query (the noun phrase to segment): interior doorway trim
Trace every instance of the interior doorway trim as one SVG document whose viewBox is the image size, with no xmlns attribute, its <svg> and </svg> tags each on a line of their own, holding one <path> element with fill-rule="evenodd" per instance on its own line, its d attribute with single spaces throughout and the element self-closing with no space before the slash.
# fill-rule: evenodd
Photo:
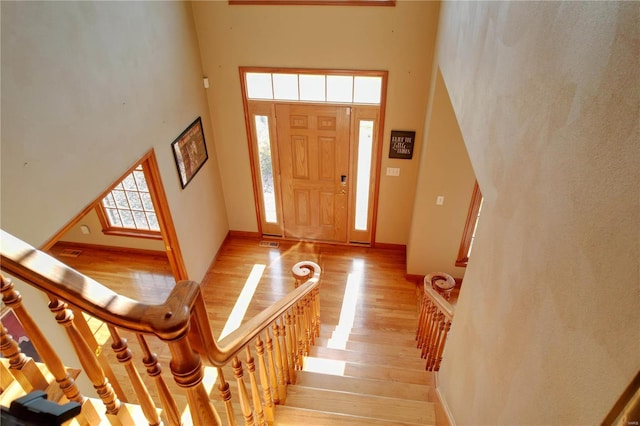
<svg viewBox="0 0 640 426">
<path fill-rule="evenodd" d="M 177 281 L 189 279 L 183 259 L 173 221 L 171 217 L 165 192 L 162 183 L 154 150 L 152 149 L 125 172 L 107 189 L 100 194 L 95 199 L 43 244 L 39 247 L 41 251 L 49 251 L 62 237 L 66 233 L 78 223 L 92 210 L 96 208 L 96 203 L 100 203 L 103 198 L 112 190 L 114 185 L 120 182 L 136 168 L 141 163 L 145 163 L 145 176 L 156 212 L 165 249 L 174 277 Z"/>
</svg>

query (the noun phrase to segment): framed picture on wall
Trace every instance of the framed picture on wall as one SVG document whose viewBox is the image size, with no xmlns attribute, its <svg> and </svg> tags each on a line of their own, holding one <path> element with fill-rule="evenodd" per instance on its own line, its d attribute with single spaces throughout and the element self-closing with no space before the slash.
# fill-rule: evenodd
<svg viewBox="0 0 640 426">
<path fill-rule="evenodd" d="M 404 159 L 412 159 L 416 132 L 414 131 L 405 131 L 391 130 L 391 136 L 389 158 Z"/>
<path fill-rule="evenodd" d="M 195 121 L 188 126 L 172 144 L 172 148 L 182 188 L 184 189 L 202 167 L 208 158 L 208 154 L 200 116 Z"/>
</svg>

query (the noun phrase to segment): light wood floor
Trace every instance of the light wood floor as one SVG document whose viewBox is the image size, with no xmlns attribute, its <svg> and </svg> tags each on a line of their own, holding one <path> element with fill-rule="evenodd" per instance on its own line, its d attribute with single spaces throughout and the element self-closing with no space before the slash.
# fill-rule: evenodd
<svg viewBox="0 0 640 426">
<path fill-rule="evenodd" d="M 235 305 L 246 305 L 245 320 L 279 299 L 293 289 L 293 279 L 290 272 L 293 265 L 302 260 L 312 260 L 322 267 L 321 309 L 323 323 L 338 325 L 344 301 L 345 289 L 350 281 L 351 306 L 355 304 L 355 315 L 352 326 L 391 330 L 415 330 L 417 318 L 416 284 L 405 279 L 405 253 L 401 250 L 366 248 L 304 242 L 281 241 L 278 248 L 261 247 L 257 238 L 230 237 L 221 248 L 217 258 L 202 282 L 203 291 L 214 333 L 218 336 Z M 150 303 L 162 302 L 175 284 L 165 256 L 103 250 L 83 247 L 79 257 L 66 257 L 61 255 L 63 249 L 74 246 L 66 244 L 54 246 L 50 253 L 63 262 L 117 292 L 130 298 Z M 246 293 L 251 285 L 246 282 L 253 272 L 260 277 L 251 298 L 247 300 Z M 244 300 L 237 300 L 246 286 Z"/>
<path fill-rule="evenodd" d="M 322 267 L 321 288 L 321 321 L 325 324 L 394 331 L 415 332 L 418 318 L 416 284 L 405 279 L 405 252 L 400 250 L 342 246 L 302 242 L 280 241 L 277 248 L 261 247 L 257 238 L 230 237 L 224 244 L 202 283 L 204 295 L 214 335 L 219 337 L 232 311 L 244 313 L 241 318 L 245 321 L 295 288 L 290 269 L 297 261 L 312 260 Z M 167 261 L 160 256 L 135 256 L 130 253 L 119 254 L 111 251 L 103 253 L 86 249 L 77 257 L 60 257 L 59 247 L 54 247 L 52 254 L 70 266 L 124 295 L 149 302 L 158 302 L 164 299 L 171 289 L 173 282 Z M 175 386 L 168 371 L 169 352 L 165 345 L 151 342 L 159 357 L 169 385 Z M 120 381 L 131 402 L 137 400 L 129 392 L 124 374 L 118 370 L 115 375 L 122 374 L 124 379 Z M 132 350 L 136 353 L 135 336 L 127 336 Z M 260 278 L 255 284 L 248 280 L 250 276 Z M 144 372 L 143 363 L 137 362 L 139 371 Z M 179 404 L 186 403 L 178 397 Z M 176 389 L 175 395 L 182 393 Z M 149 380 L 148 386 L 153 387 Z"/>
</svg>

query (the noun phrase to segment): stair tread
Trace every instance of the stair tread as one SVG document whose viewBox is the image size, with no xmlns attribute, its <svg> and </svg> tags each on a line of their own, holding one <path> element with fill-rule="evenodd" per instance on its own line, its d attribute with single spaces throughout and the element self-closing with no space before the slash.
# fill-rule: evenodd
<svg viewBox="0 0 640 426">
<path fill-rule="evenodd" d="M 408 346 L 395 343 L 388 343 L 383 341 L 367 342 L 345 340 L 338 338 L 334 339 L 318 338 L 316 340 L 316 345 L 318 346 L 337 349 L 344 349 L 354 351 L 362 351 L 362 352 L 388 355 L 393 356 L 408 357 L 412 359 L 420 359 L 420 351 L 415 344 Z"/>
<path fill-rule="evenodd" d="M 276 417 L 273 424 L 280 426 L 297 426 L 301 424 L 322 426 L 331 425 L 348 425 L 369 426 L 383 426 L 387 425 L 404 426 L 411 426 L 421 424 L 419 423 L 402 422 L 348 415 L 339 413 L 333 413 L 302 408 L 287 406 L 276 406 Z"/>
<path fill-rule="evenodd" d="M 389 365 L 398 366 L 405 369 L 409 369 L 421 371 L 425 369 L 425 363 L 420 357 L 417 351 L 415 357 L 406 355 L 397 355 L 370 353 L 353 350 L 335 349 L 317 346 L 311 348 L 309 352 L 309 356 L 317 358 L 322 358 L 341 361 L 366 364 L 385 365 Z"/>
<path fill-rule="evenodd" d="M 336 331 L 342 333 L 346 332 L 353 335 L 376 336 L 383 338 L 389 338 L 391 339 L 399 337 L 404 338 L 414 339 L 416 331 L 413 326 L 408 329 L 404 329 L 391 328 L 385 329 L 377 328 L 351 327 L 345 328 L 329 324 L 321 324 L 320 330 L 320 334 L 325 337 Z"/>
<path fill-rule="evenodd" d="M 433 384 L 433 376 L 424 370 L 407 369 L 388 365 L 364 364 L 353 362 L 348 362 L 311 357 L 305 357 L 303 370 L 333 375 L 342 375 L 398 382 L 431 385 Z"/>
<path fill-rule="evenodd" d="M 393 382 L 382 380 L 350 376 L 333 376 L 324 374 L 305 371 L 299 371 L 296 385 L 311 388 L 315 388 L 339 391 L 343 392 L 356 393 L 395 398 L 400 398 L 419 401 L 430 402 L 436 401 L 433 387 L 427 384 L 420 384 Z"/>
<path fill-rule="evenodd" d="M 411 347 L 416 348 L 417 346 L 415 337 L 415 333 L 409 334 L 408 333 L 392 335 L 386 335 L 382 336 L 374 334 L 365 334 L 351 333 L 340 331 L 334 331 L 330 333 L 321 332 L 320 338 L 325 338 L 344 339 L 350 342 L 380 343 L 390 345 L 398 345 L 404 347 Z"/>
<path fill-rule="evenodd" d="M 297 385 L 289 386 L 287 394 L 287 405 L 297 407 L 329 412 L 346 414 L 355 416 L 421 424 L 435 424 L 435 404 L 430 402 L 418 401 L 342 392 L 322 389 L 309 388 Z"/>
</svg>

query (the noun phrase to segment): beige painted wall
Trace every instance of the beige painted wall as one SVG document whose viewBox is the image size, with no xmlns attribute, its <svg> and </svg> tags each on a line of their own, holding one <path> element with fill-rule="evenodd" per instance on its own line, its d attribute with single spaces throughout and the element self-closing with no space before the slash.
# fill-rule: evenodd
<svg viewBox="0 0 640 426">
<path fill-rule="evenodd" d="M 436 71 L 433 76 L 435 80 L 429 105 L 425 134 L 425 144 L 421 154 L 410 235 L 407 247 L 407 274 L 426 275 L 433 272 L 445 272 L 456 278 L 463 278 L 466 268 L 454 266 L 456 260 L 473 190 L 475 177 L 446 87 L 440 72 Z M 437 196 L 444 196 L 444 205 L 436 205 Z"/>
<path fill-rule="evenodd" d="M 212 83 L 208 95 L 223 183 L 230 229 L 254 232 L 258 230 L 254 204 L 238 66 L 300 67 L 307 68 L 389 70 L 388 98 L 385 124 L 382 169 L 400 167 L 400 177 L 381 176 L 379 211 L 376 242 L 406 244 L 408 238 L 420 147 L 418 142 L 413 160 L 388 159 L 390 130 L 417 130 L 416 139 L 421 141 L 425 116 L 439 3 L 399 1 L 396 7 L 344 7 L 254 6 L 230 6 L 226 1 L 213 2 L 194 2 L 193 9 L 200 46 L 204 73 Z"/>
<path fill-rule="evenodd" d="M 37 247 L 65 225 L 148 151 L 154 147 L 188 272 L 192 279 L 201 279 L 228 230 L 207 103 L 202 85 L 200 60 L 190 4 L 174 2 L 1 2 L 1 227 Z M 171 142 L 200 114 L 202 118 L 211 158 L 186 189 L 181 190 L 170 146 Z M 32 311 L 53 342 L 66 342 L 66 337 L 44 309 Z M 25 301 L 37 307 L 37 295 L 24 287 Z M 59 348 L 65 361 L 70 359 L 70 344 Z M 43 295 L 40 306 L 47 306 Z"/>
<path fill-rule="evenodd" d="M 563 424 L 570 425 L 599 424 L 640 367 L 640 276 L 638 266 L 640 255 L 640 152 L 638 148 L 640 107 L 640 25 L 640 2 L 596 2 L 447 2 L 443 6 L 437 55 L 485 200 L 474 252 L 467 270 L 440 375 L 440 386 L 458 424 Z"/>
<path fill-rule="evenodd" d="M 150 149 L 154 148 L 190 278 L 201 279 L 228 229 L 209 114 L 202 82 L 198 46 L 189 3 L 98 2 L 2 3 L 2 228 L 32 244 L 39 245 L 56 232 L 108 187 Z M 198 116 L 202 116 L 210 159 L 184 191 L 180 187 L 170 143 Z"/>
<path fill-rule="evenodd" d="M 120 247 L 158 251 L 165 252 L 164 244 L 162 240 L 158 240 L 145 238 L 136 238 L 114 235 L 104 234 L 102 231 L 102 225 L 94 208 L 89 213 L 82 218 L 83 219 L 66 232 L 60 239 L 60 241 L 98 245 Z M 83 225 L 89 227 L 90 234 L 83 234 L 81 228 Z"/>
</svg>

